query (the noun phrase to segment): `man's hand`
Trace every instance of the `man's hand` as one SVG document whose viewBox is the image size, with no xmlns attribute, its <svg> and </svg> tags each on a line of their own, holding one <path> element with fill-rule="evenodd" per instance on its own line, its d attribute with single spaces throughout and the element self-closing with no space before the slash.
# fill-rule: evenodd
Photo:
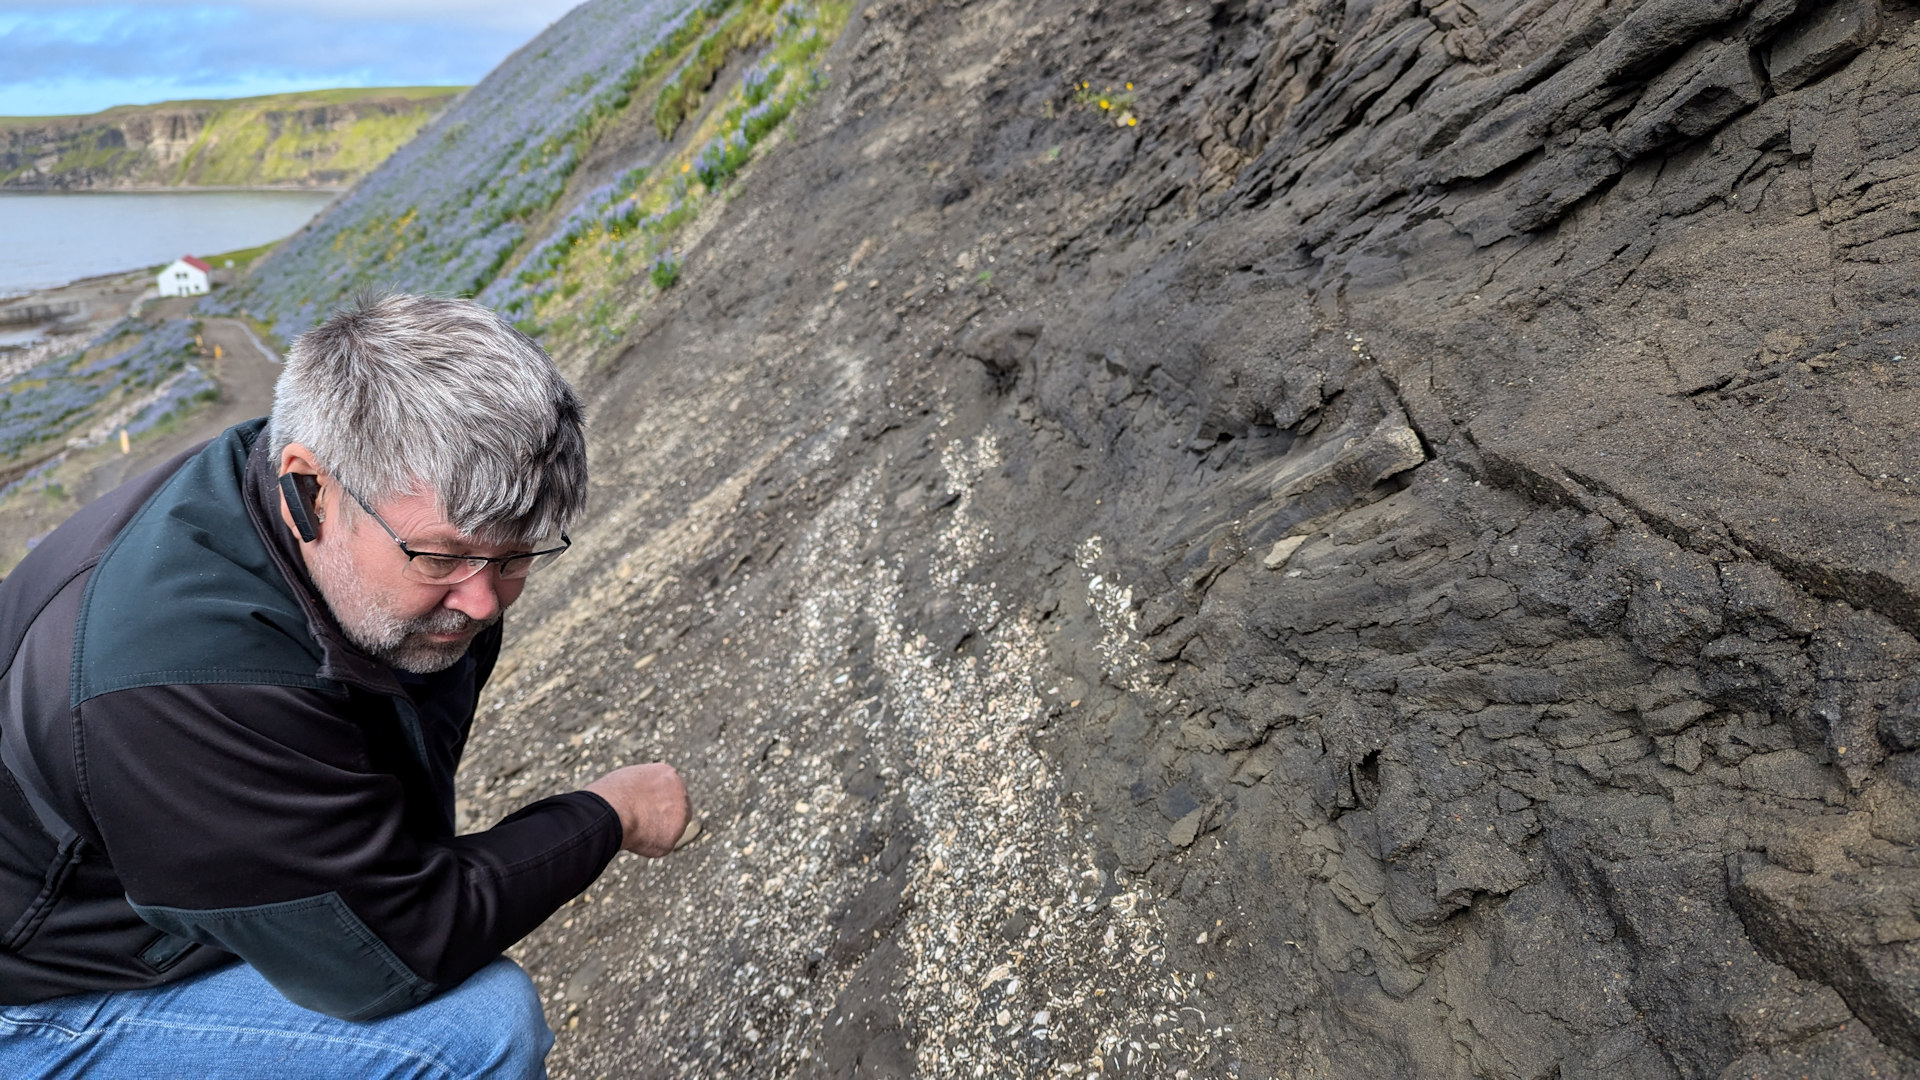
<svg viewBox="0 0 1920 1080">
<path fill-rule="evenodd" d="M 686 789 L 676 770 L 663 761 L 620 768 L 587 785 L 585 789 L 604 798 L 619 815 L 624 830 L 623 849 L 646 857 L 661 857 L 671 852 L 686 830 L 691 818 L 691 805 Z"/>
</svg>

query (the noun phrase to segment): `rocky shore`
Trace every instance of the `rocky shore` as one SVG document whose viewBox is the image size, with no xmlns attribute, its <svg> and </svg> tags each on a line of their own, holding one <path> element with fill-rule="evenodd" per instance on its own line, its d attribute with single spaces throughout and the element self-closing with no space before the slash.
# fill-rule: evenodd
<svg viewBox="0 0 1920 1080">
<path fill-rule="evenodd" d="M 143 296 L 154 291 L 153 275 L 145 268 L 96 276 L 0 300 L 0 327 L 39 334 L 60 335 L 85 333 L 90 329 L 96 332 L 112 322 L 129 314 Z"/>
</svg>

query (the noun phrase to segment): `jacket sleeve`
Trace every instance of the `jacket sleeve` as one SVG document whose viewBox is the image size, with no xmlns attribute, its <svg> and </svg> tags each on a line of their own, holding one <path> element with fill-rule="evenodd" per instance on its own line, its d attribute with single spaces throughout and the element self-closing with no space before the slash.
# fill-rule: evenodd
<svg viewBox="0 0 1920 1080">
<path fill-rule="evenodd" d="M 405 825 L 406 799 L 398 776 L 372 769 L 365 734 L 342 710 L 357 698 L 306 689 L 253 685 L 173 685 L 114 692 L 84 702 L 79 724 L 85 791 L 108 855 L 140 917 L 163 931 L 230 950 L 251 964 L 292 1002 L 342 1019 L 365 1020 L 405 1009 L 467 978 L 589 885 L 619 850 L 622 826 L 610 805 L 592 793 L 574 792 L 534 802 L 485 831 L 431 844 L 420 842 Z"/>
</svg>

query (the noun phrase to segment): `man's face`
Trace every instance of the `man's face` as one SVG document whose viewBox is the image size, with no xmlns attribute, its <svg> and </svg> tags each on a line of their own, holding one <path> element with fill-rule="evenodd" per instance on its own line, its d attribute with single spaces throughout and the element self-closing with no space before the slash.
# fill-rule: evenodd
<svg viewBox="0 0 1920 1080">
<path fill-rule="evenodd" d="M 523 591 L 525 580 L 500 580 L 492 564 L 465 581 L 450 585 L 423 584 L 404 576 L 407 558 L 381 526 L 357 506 L 342 506 L 352 500 L 336 483 L 328 483 L 323 501 L 328 511 L 319 541 L 302 545 L 310 574 L 342 629 L 355 644 L 391 667 L 418 673 L 441 671 L 459 660 L 479 633 L 494 624 Z M 373 508 L 413 550 L 459 555 L 502 556 L 526 549 L 486 544 L 465 536 L 442 519 L 431 495 L 397 497 Z"/>
</svg>

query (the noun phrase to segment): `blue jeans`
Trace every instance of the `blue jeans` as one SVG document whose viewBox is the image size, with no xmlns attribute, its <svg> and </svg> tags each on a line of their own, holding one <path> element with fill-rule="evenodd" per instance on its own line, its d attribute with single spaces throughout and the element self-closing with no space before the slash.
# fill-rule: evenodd
<svg viewBox="0 0 1920 1080">
<path fill-rule="evenodd" d="M 502 957 L 458 986 L 410 1010 L 365 1024 L 338 1020 L 289 1003 L 250 966 L 240 963 L 149 990 L 78 994 L 30 1005 L 0 1007 L 0 1077 L 129 1079 L 184 1077 L 230 1080 L 305 1080 L 309 1078 L 504 1078 L 522 1080 L 545 1078 L 544 1060 L 554 1041 L 531 980 L 516 964 Z"/>
</svg>

